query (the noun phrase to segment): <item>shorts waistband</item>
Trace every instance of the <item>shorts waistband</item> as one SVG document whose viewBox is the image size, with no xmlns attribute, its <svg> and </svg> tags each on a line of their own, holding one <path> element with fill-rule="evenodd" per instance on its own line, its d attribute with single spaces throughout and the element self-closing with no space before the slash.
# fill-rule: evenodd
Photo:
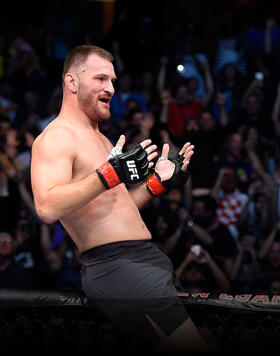
<svg viewBox="0 0 280 356">
<path fill-rule="evenodd" d="M 152 242 L 151 239 L 142 239 L 140 240 L 125 240 L 108 243 L 98 246 L 94 247 L 83 252 L 82 252 L 81 256 L 84 261 L 85 258 L 85 260 L 92 257 L 99 257 L 103 255 L 105 253 L 112 252 L 117 253 L 122 250 L 126 248 L 134 248 L 148 244 Z"/>
</svg>

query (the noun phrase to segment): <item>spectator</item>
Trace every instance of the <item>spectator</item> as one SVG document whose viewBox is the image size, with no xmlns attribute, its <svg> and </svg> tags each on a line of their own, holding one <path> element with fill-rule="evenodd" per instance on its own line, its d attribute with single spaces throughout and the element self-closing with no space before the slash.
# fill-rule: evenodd
<svg viewBox="0 0 280 356">
<path fill-rule="evenodd" d="M 171 188 L 164 196 L 161 202 L 161 206 L 160 208 L 162 213 L 173 220 L 173 223 L 176 227 L 178 220 L 179 222 L 179 214 L 181 210 L 179 209 L 185 209 L 185 206 L 183 193 L 182 189 L 178 188 Z"/>
<path fill-rule="evenodd" d="M 275 137 L 273 122 L 267 109 L 264 104 L 264 89 L 262 80 L 255 78 L 250 84 L 243 94 L 241 104 L 236 111 L 232 113 L 232 126 L 234 127 L 243 126 L 243 131 L 246 131 L 250 126 L 255 126 L 263 140 L 272 139 Z"/>
<path fill-rule="evenodd" d="M 236 25 L 235 18 L 235 13 L 231 11 L 223 11 L 220 16 L 215 23 L 216 27 L 216 33 L 217 49 L 215 54 L 215 58 L 213 72 L 214 75 L 218 80 L 222 70 L 228 66 L 234 66 L 243 76 L 247 74 L 247 59 L 246 61 L 244 46 L 242 46 L 242 38 L 240 34 L 240 29 Z"/>
<path fill-rule="evenodd" d="M 175 139 L 171 138 L 172 135 L 170 133 L 166 124 L 163 124 L 156 120 L 156 121 L 151 131 L 151 138 L 155 144 L 159 147 L 161 147 L 164 143 L 168 143 L 170 148 L 170 157 L 174 157 L 178 151 L 179 148 L 177 140 L 173 140 Z"/>
<path fill-rule="evenodd" d="M 192 120 L 192 131 L 188 124 L 185 133 L 186 140 L 191 142 L 195 145 L 196 154 L 192 159 L 191 176 L 192 174 L 192 185 L 193 189 L 198 188 L 206 188 L 210 189 L 213 185 L 216 177 L 216 173 L 214 169 L 216 160 L 218 160 L 219 148 L 223 132 L 220 126 L 215 119 L 211 111 L 204 109 L 201 113 L 199 119 L 194 122 Z M 201 174 L 201 167 L 204 167 L 204 171 L 208 173 L 204 175 Z"/>
<path fill-rule="evenodd" d="M 81 254 L 80 252 L 77 248 L 73 247 L 72 249 L 68 251 L 69 258 L 65 258 L 63 259 L 57 282 L 58 287 L 65 290 L 81 291 L 82 288 L 81 285 L 80 270 L 82 262 L 81 258 Z"/>
<path fill-rule="evenodd" d="M 183 134 L 184 136 L 186 122 L 191 118 L 197 118 L 199 117 L 203 107 L 201 102 L 197 100 L 194 100 L 193 96 L 189 93 L 189 89 L 187 85 L 183 84 L 178 86 L 175 90 L 174 100 L 167 91 L 164 93 L 162 105 L 162 110 L 160 119 L 162 123 L 168 124 L 168 128 L 173 137 L 178 140 L 183 140 Z"/>
<path fill-rule="evenodd" d="M 155 82 L 155 78 L 153 72 L 149 69 L 144 69 L 140 74 L 138 80 L 137 90 L 139 93 L 144 99 L 147 105 L 147 110 L 150 111 L 154 112 L 158 111 L 159 102 L 159 98 L 160 96 Z"/>
<path fill-rule="evenodd" d="M 40 131 L 44 131 L 43 130 L 58 114 L 61 106 L 62 96 L 62 89 L 59 87 L 55 87 L 52 92 L 48 103 L 47 104 L 47 108 L 46 112 L 47 116 L 46 117 L 42 117 L 41 116 L 39 125 L 40 127 Z"/>
<path fill-rule="evenodd" d="M 10 288 L 23 289 L 34 288 L 37 286 L 34 280 L 32 275 L 29 271 L 25 269 L 16 262 L 15 262 L 14 258 L 16 251 L 16 244 L 12 237 L 10 233 L 2 231 L 0 234 L 0 284 L 1 288 Z"/>
<path fill-rule="evenodd" d="M 162 107 L 160 119 L 162 123 L 167 123 L 171 134 L 177 139 L 183 139 L 185 127 L 189 119 L 194 118 L 199 118 L 201 112 L 203 108 L 207 107 L 214 90 L 212 79 L 208 63 L 207 61 L 202 61 L 200 65 L 206 78 L 207 85 L 206 90 L 202 98 L 197 99 L 195 95 L 198 85 L 197 77 L 191 77 L 185 81 L 180 81 L 175 85 L 174 96 L 172 97 L 168 91 L 162 92 Z"/>
<path fill-rule="evenodd" d="M 168 253 L 176 268 L 182 261 L 192 245 L 197 244 L 201 245 L 210 255 L 227 277 L 229 277 L 231 272 L 236 252 L 236 244 L 228 229 L 215 219 L 217 206 L 215 200 L 208 194 L 194 197 L 193 198 L 190 212 L 181 209 L 179 216 L 180 220 L 179 221 L 176 232 L 171 238 L 167 240 L 163 247 L 164 251 Z"/>
<path fill-rule="evenodd" d="M 261 265 L 261 269 L 259 273 L 252 277 L 249 281 L 247 285 L 247 290 L 257 293 L 266 293 L 269 289 L 269 285 L 273 279 L 279 278 L 280 274 L 280 235 L 279 233 L 280 229 L 280 225 L 279 220 L 272 229 L 269 235 L 262 246 L 259 251 L 259 256 Z"/>
<path fill-rule="evenodd" d="M 191 251 L 187 253 L 183 261 L 180 265 L 176 270 L 176 274 L 180 281 L 183 287 L 185 287 L 186 291 L 191 293 L 196 292 L 210 292 L 216 294 L 229 291 L 230 285 L 228 278 L 226 276 L 211 257 L 211 255 L 204 249 L 198 245 L 200 251 L 199 251 L 198 255 Z"/>
<path fill-rule="evenodd" d="M 263 243 L 268 230 L 270 228 L 272 219 L 271 210 L 271 205 L 272 201 L 267 191 L 263 188 L 262 182 L 256 181 L 249 186 L 248 193 L 248 197 L 247 201 L 242 210 L 238 218 L 237 223 L 238 230 L 246 229 L 256 236 L 258 246 L 261 246 Z"/>
<path fill-rule="evenodd" d="M 134 101 L 138 104 L 141 111 L 146 112 L 147 108 L 147 104 L 144 98 L 137 92 L 133 90 L 133 83 L 131 75 L 127 72 L 124 72 L 119 75 L 118 83 L 113 97 L 110 104 L 113 123 L 116 125 L 119 123 L 120 119 L 124 117 L 127 113 L 127 106 L 130 100 Z"/>
<path fill-rule="evenodd" d="M 135 110 L 132 114 L 129 122 L 126 127 L 125 134 L 129 133 L 129 138 L 126 140 L 128 141 L 127 148 L 131 148 L 137 144 L 137 142 L 140 142 L 151 137 L 152 131 L 155 124 L 155 118 L 152 112 L 145 112 L 145 113 L 140 110 Z"/>
<path fill-rule="evenodd" d="M 0 83 L 0 114 L 8 118 L 10 122 L 13 122 L 18 106 L 14 100 L 13 95 L 14 97 L 14 88 L 10 81 L 6 78 L 1 78 Z"/>
<path fill-rule="evenodd" d="M 224 167 L 231 167 L 234 171 L 237 177 L 237 184 L 239 188 L 246 191 L 248 187 L 250 177 L 251 173 L 251 163 L 247 156 L 247 154 L 243 140 L 242 135 L 237 132 L 230 132 L 225 138 L 222 142 L 220 148 L 221 152 L 219 158 L 215 164 L 216 173 Z"/>
<path fill-rule="evenodd" d="M 33 91 L 37 93 L 41 99 L 45 99 L 43 97 L 46 93 L 47 86 L 46 79 L 46 75 L 41 65 L 39 56 L 29 42 L 22 37 L 16 37 L 11 44 L 10 48 L 10 52 L 11 56 L 8 65 L 7 76 L 13 85 L 16 90 L 15 95 L 17 100 L 21 97 L 22 93 L 29 90 Z"/>
<path fill-rule="evenodd" d="M 258 250 L 256 237 L 249 231 L 243 231 L 239 236 L 237 244 L 238 248 L 238 252 L 234 262 L 234 265 L 230 277 L 232 281 L 232 292 L 235 294 L 245 293 L 245 287 L 250 279 L 260 272 L 260 265 L 258 259 Z"/>
<path fill-rule="evenodd" d="M 20 209 L 21 201 L 18 183 L 18 181 L 22 174 L 24 168 L 21 164 L 17 159 L 17 143 L 12 140 L 8 139 L 7 135 L 3 144 L 2 151 L 0 151 L 0 180 L 1 184 L 0 195 L 0 230 L 5 231 L 12 232 L 18 218 Z"/>
<path fill-rule="evenodd" d="M 252 166 L 252 171 L 248 191 L 248 199 L 239 216 L 237 223 L 239 227 L 243 227 L 253 232 L 257 238 L 257 243 L 261 246 L 267 233 L 272 225 L 277 221 L 277 207 L 275 203 L 275 194 L 277 197 L 277 188 L 272 178 L 265 169 L 257 152 L 258 148 L 258 137 L 256 129 L 253 126 L 249 131 L 245 145 L 248 157 Z"/>
<path fill-rule="evenodd" d="M 154 231 L 155 237 L 154 241 L 160 248 L 164 253 L 169 254 L 169 250 L 171 249 L 169 246 L 171 242 L 171 241 L 175 240 L 176 241 L 178 237 L 179 234 L 180 236 L 180 228 L 178 232 L 177 231 L 176 227 L 173 223 L 171 218 L 164 214 L 159 213 L 156 217 L 154 224 Z"/>
<path fill-rule="evenodd" d="M 236 171 L 230 167 L 225 167 L 220 170 L 214 186 L 212 190 L 212 195 L 216 200 L 218 204 L 217 214 L 216 217 L 219 222 L 227 227 L 236 241 L 239 234 L 238 230 L 237 225 L 238 218 L 242 211 L 248 199 L 248 195 L 245 193 L 241 193 L 238 188 L 238 180 Z"/>
<path fill-rule="evenodd" d="M 280 237 L 280 221 L 278 221 L 274 226 L 270 232 L 270 233 L 266 239 L 260 250 L 259 255 L 261 259 L 263 259 L 268 256 L 269 252 L 271 253 L 271 247 L 273 243 L 278 241 L 278 237 Z"/>
<path fill-rule="evenodd" d="M 23 93 L 22 101 L 13 122 L 13 128 L 22 130 L 28 132 L 35 137 L 41 132 L 40 127 L 40 120 L 41 112 L 39 100 L 41 98 L 35 90 L 28 90 Z"/>
<path fill-rule="evenodd" d="M 273 279 L 272 280 L 269 286 L 268 293 L 268 294 L 273 295 L 280 295 L 280 278 L 275 277 L 277 278 Z"/>
<path fill-rule="evenodd" d="M 204 97 L 208 89 L 211 93 L 213 85 L 211 73 L 209 69 L 207 54 L 203 53 L 197 53 L 194 47 L 194 41 L 195 39 L 193 35 L 191 35 L 186 38 L 182 48 L 182 52 L 180 58 L 179 63 L 181 67 L 178 71 L 183 78 L 187 79 L 195 84 L 192 93 L 195 99 L 204 101 L 203 97 Z M 207 104 L 205 101 L 205 107 Z"/>
<path fill-rule="evenodd" d="M 11 127 L 11 123 L 9 119 L 5 116 L 0 115 L 0 146 L 3 151 L 6 140 L 8 132 L 9 131 Z"/>
<path fill-rule="evenodd" d="M 42 265 L 41 276 L 42 274 L 41 287 L 44 288 L 50 288 L 57 287 L 60 273 L 63 261 L 64 254 L 59 252 L 59 250 L 52 249 L 51 242 L 51 230 L 49 226 L 45 224 L 41 224 L 40 240 L 43 258 Z M 54 228 L 54 226 L 51 227 Z"/>
<path fill-rule="evenodd" d="M 272 71 L 277 71 L 277 75 L 278 73 L 276 62 L 277 64 L 278 54 L 277 48 L 278 46 L 280 33 L 279 28 L 275 19 L 273 16 L 268 16 L 266 19 L 265 25 L 260 28 L 254 26 L 248 29 L 245 33 L 245 39 L 244 48 L 246 52 L 247 57 L 251 62 L 250 68 L 253 68 L 264 73 L 264 75 L 268 82 L 270 79 L 274 80 Z"/>
<path fill-rule="evenodd" d="M 236 244 L 228 228 L 219 222 L 216 217 L 218 206 L 216 202 L 210 194 L 193 197 L 191 213 L 191 224 L 189 224 L 196 238 L 196 242 L 204 247 L 210 254 L 224 272 L 229 276 L 231 272 L 232 266 L 236 253 Z"/>
<path fill-rule="evenodd" d="M 278 83 L 277 87 L 276 96 L 275 100 L 273 104 L 272 115 L 272 120 L 275 131 L 278 138 L 280 137 L 280 122 L 279 118 L 280 114 L 280 83 Z"/>
<path fill-rule="evenodd" d="M 42 256 L 40 241 L 38 234 L 38 230 L 39 232 L 37 221 L 34 220 L 31 214 L 21 212 L 20 216 L 18 220 L 14 231 L 16 247 L 17 247 L 16 252 L 14 258 L 17 263 L 25 269 L 31 272 L 35 279 L 39 281 L 40 277 Z"/>
<path fill-rule="evenodd" d="M 245 80 L 238 71 L 236 67 L 233 63 L 230 63 L 225 65 L 219 73 L 219 77 L 217 79 L 215 96 L 216 98 L 212 109 L 215 116 L 222 126 L 225 126 L 231 122 L 233 114 L 241 104 L 242 96 L 244 92 Z"/>
</svg>

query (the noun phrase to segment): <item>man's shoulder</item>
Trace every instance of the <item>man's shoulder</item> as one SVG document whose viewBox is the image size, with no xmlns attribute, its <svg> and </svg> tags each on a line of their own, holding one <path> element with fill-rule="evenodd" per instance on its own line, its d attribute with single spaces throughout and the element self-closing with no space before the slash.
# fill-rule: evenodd
<svg viewBox="0 0 280 356">
<path fill-rule="evenodd" d="M 36 138 L 34 142 L 34 144 L 38 144 L 42 141 L 51 141 L 55 140 L 56 143 L 58 141 L 62 143 L 66 140 L 71 140 L 71 141 L 75 138 L 76 134 L 75 128 L 61 120 L 54 119 L 56 120 L 53 121 L 48 125 L 46 127 Z"/>
<path fill-rule="evenodd" d="M 66 125 L 59 124 L 57 125 L 49 126 L 43 130 L 41 134 L 37 136 L 33 143 L 32 148 L 32 161 L 37 157 L 49 159 L 53 159 L 59 155 L 64 154 L 65 156 L 69 156 L 76 157 L 78 144 L 77 143 L 77 135 L 74 129 Z"/>
</svg>

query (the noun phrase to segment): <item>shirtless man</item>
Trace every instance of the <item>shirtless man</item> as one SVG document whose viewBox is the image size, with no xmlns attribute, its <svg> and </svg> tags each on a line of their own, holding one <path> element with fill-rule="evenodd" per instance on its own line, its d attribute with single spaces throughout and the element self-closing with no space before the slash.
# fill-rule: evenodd
<svg viewBox="0 0 280 356">
<path fill-rule="evenodd" d="M 81 272 L 82 284 L 89 301 L 94 306 L 102 310 L 116 328 L 127 338 L 125 342 L 153 346 L 166 350 L 169 346 L 174 352 L 174 347 L 184 350 L 197 349 L 201 342 L 199 335 L 178 297 L 173 282 L 173 270 L 170 260 L 158 250 L 151 240 L 151 235 L 141 218 L 139 209 L 155 196 L 159 196 L 169 187 L 185 182 L 188 175 L 186 171 L 194 147 L 187 142 L 173 161 L 168 159 L 169 146 L 165 144 L 162 149 L 162 154 L 156 165 L 156 172 L 148 179 L 149 168 L 153 165 L 152 161 L 157 156 L 156 146 L 151 144 L 151 140 L 146 140 L 128 152 L 122 153 L 122 148 L 126 142 L 123 134 L 114 148 L 108 139 L 99 131 L 98 123 L 110 119 L 110 101 L 114 93 L 114 82 L 116 78 L 110 53 L 98 47 L 92 46 L 78 46 L 71 51 L 65 61 L 63 75 L 63 101 L 60 113 L 35 140 L 32 149 L 31 176 L 35 205 L 39 217 L 46 223 L 61 222 L 83 255 L 83 264 Z M 128 190 L 126 186 L 135 184 L 133 188 Z"/>
</svg>

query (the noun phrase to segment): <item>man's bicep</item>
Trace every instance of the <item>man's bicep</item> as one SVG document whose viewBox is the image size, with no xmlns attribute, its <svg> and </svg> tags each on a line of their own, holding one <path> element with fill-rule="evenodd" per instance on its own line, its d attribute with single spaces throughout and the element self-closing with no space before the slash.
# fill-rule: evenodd
<svg viewBox="0 0 280 356">
<path fill-rule="evenodd" d="M 39 142 L 35 142 L 32 149 L 31 174 L 33 192 L 36 199 L 36 195 L 42 197 L 52 188 L 61 185 L 71 183 L 73 162 L 73 155 L 72 146 L 67 138 L 61 137 L 61 140 L 53 140 L 51 136 L 47 137 L 43 137 Z"/>
</svg>

